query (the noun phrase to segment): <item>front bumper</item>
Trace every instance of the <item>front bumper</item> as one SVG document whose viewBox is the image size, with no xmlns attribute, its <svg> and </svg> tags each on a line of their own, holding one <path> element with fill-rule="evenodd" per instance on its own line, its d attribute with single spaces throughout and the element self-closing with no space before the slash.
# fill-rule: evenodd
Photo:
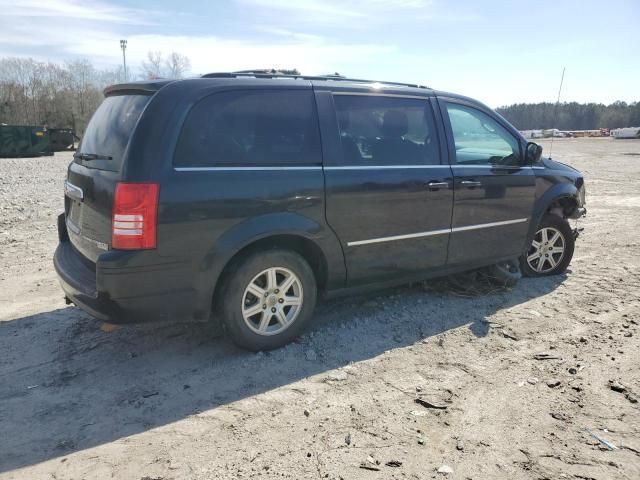
<svg viewBox="0 0 640 480">
<path fill-rule="evenodd" d="M 584 216 L 586 216 L 588 210 L 584 207 L 578 207 L 573 211 L 569 217 L 569 218 L 574 219 L 578 219 Z"/>
<path fill-rule="evenodd" d="M 574 210 L 574 212 L 568 217 L 571 219 L 577 220 L 578 219 L 584 216 L 586 216 L 587 212 L 586 208 L 584 207 L 579 207 Z M 576 221 L 576 227 L 572 231 L 574 239 L 575 240 L 577 240 L 579 236 L 584 229 L 585 228 L 578 228 L 577 226 L 578 222 Z"/>
</svg>

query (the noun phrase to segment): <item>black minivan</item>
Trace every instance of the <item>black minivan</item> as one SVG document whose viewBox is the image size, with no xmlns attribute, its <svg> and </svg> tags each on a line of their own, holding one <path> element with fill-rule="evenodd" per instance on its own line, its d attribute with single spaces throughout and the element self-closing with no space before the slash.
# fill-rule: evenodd
<svg viewBox="0 0 640 480">
<path fill-rule="evenodd" d="M 67 299 L 95 317 L 113 323 L 168 319 L 202 321 L 219 318 L 235 343 L 253 351 L 278 347 L 294 339 L 311 320 L 318 295 L 359 291 L 489 266 L 508 276 L 521 271 L 529 277 L 562 273 L 571 261 L 576 234 L 567 221 L 585 214 L 585 189 L 582 175 L 571 167 L 542 157 L 542 147 L 528 142 L 506 120 L 476 100 L 415 85 L 349 79 L 342 77 L 314 77 L 244 72 L 212 74 L 178 81 L 161 80 L 114 85 L 105 90 L 105 99 L 91 119 L 65 181 L 65 211 L 58 219 L 59 241 L 53 261 Z"/>
</svg>

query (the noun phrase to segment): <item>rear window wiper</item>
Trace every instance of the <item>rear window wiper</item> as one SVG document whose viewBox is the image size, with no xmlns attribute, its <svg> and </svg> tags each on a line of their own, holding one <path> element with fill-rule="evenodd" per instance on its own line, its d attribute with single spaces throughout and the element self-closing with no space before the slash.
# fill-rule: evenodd
<svg viewBox="0 0 640 480">
<path fill-rule="evenodd" d="M 112 156 L 92 153 L 77 153 L 73 155 L 74 159 L 78 159 L 87 161 L 96 160 L 112 160 L 113 158 Z"/>
</svg>

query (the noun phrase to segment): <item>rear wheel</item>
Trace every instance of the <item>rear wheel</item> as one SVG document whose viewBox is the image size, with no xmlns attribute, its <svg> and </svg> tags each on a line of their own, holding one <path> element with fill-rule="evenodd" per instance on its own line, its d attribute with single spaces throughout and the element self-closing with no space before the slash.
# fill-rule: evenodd
<svg viewBox="0 0 640 480">
<path fill-rule="evenodd" d="M 288 343 L 300 334 L 311 320 L 317 297 L 316 284 L 313 272 L 305 260 L 297 253 L 281 250 L 272 250 L 253 254 L 240 262 L 228 278 L 220 300 L 224 323 L 234 343 L 244 348 L 255 351 L 266 350 L 280 347 Z"/>
<path fill-rule="evenodd" d="M 570 263 L 573 255 L 575 243 L 573 233 L 567 220 L 555 215 L 548 214 L 544 216 L 537 230 L 531 245 L 526 254 L 520 257 L 521 269 L 525 275 L 531 277 L 555 275 L 564 272 Z"/>
</svg>

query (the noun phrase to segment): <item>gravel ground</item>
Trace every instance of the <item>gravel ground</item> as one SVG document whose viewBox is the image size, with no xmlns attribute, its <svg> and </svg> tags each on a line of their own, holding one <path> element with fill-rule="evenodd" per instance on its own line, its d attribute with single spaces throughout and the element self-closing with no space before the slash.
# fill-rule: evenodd
<svg viewBox="0 0 640 480">
<path fill-rule="evenodd" d="M 0 479 L 70 479 L 89 478 L 156 479 L 308 478 L 319 479 L 640 479 L 640 307 L 639 209 L 640 197 L 640 140 L 563 139 L 554 141 L 554 157 L 581 169 L 586 175 L 589 213 L 568 274 L 546 279 L 523 279 L 512 291 L 499 291 L 469 298 L 438 287 L 438 281 L 320 305 L 314 328 L 291 346 L 269 353 L 249 354 L 207 334 L 202 326 L 174 324 L 134 326 L 112 331 L 73 307 L 64 306 L 50 259 L 56 244 L 55 217 L 62 209 L 62 185 L 70 153 L 35 159 L 0 159 Z M 417 396 L 439 408 L 429 408 L 414 401 Z"/>
</svg>

